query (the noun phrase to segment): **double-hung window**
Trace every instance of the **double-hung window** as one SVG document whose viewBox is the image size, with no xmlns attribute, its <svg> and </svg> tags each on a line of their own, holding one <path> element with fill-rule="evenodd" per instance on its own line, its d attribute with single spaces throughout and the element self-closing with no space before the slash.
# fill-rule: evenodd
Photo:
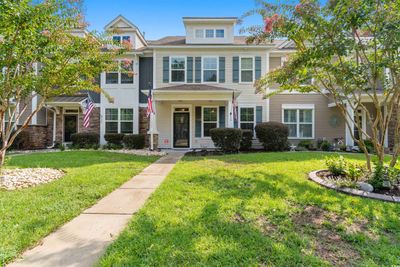
<svg viewBox="0 0 400 267">
<path fill-rule="evenodd" d="M 218 68 L 218 58 L 216 57 L 203 57 L 203 82 L 217 82 Z"/>
<path fill-rule="evenodd" d="M 131 36 L 123 36 L 115 35 L 117 36 L 113 36 L 112 39 L 114 44 L 119 45 L 122 43 L 122 44 L 126 43 L 130 43 L 131 38 L 129 37 Z"/>
<path fill-rule="evenodd" d="M 204 30 L 202 29 L 196 29 L 195 32 L 195 37 L 198 38 L 204 38 Z"/>
<path fill-rule="evenodd" d="M 288 127 L 289 131 L 289 138 L 298 139 L 312 139 L 314 136 L 314 109 L 309 107 L 301 108 L 297 108 L 283 107 L 283 123 Z"/>
<path fill-rule="evenodd" d="M 118 133 L 118 109 L 112 108 L 110 109 L 105 109 L 105 132 L 108 133 Z"/>
<path fill-rule="evenodd" d="M 225 33 L 224 29 L 216 29 L 216 37 L 219 38 L 224 38 L 224 33 Z"/>
<path fill-rule="evenodd" d="M 134 60 L 129 59 L 126 59 L 122 60 L 118 60 L 117 63 L 117 69 L 114 70 L 109 72 L 106 72 L 105 76 L 106 80 L 105 79 L 106 84 L 133 84 L 134 82 L 133 61 Z"/>
<path fill-rule="evenodd" d="M 171 67 L 170 65 L 171 74 L 170 72 L 171 78 L 171 82 L 185 82 L 185 76 L 186 62 L 186 58 L 184 57 L 171 57 L 171 63 L 170 61 Z"/>
<path fill-rule="evenodd" d="M 203 129 L 202 134 L 203 132 L 203 137 L 210 137 L 210 130 L 218 127 L 218 107 L 203 107 L 203 111 L 202 113 L 203 117 L 202 121 L 203 127 L 202 126 Z"/>
<path fill-rule="evenodd" d="M 133 133 L 133 109 L 125 108 L 117 109 L 119 108 L 108 108 L 106 109 L 105 110 L 105 132 L 108 133 Z"/>
<path fill-rule="evenodd" d="M 132 133 L 133 131 L 133 109 L 129 109 L 123 108 L 121 109 L 120 110 L 120 133 Z"/>
<path fill-rule="evenodd" d="M 205 37 L 208 38 L 214 38 L 214 29 L 206 29 L 205 32 Z"/>
<path fill-rule="evenodd" d="M 254 70 L 254 58 L 252 57 L 241 57 L 240 60 L 240 78 L 241 82 L 253 82 Z"/>
<path fill-rule="evenodd" d="M 255 111 L 254 107 L 240 107 L 240 128 L 243 129 L 254 130 L 255 124 Z"/>
</svg>

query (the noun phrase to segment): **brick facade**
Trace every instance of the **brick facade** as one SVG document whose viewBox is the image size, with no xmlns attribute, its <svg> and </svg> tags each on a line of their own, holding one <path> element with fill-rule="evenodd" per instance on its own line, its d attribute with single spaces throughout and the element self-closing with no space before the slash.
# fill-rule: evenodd
<svg viewBox="0 0 400 267">
<path fill-rule="evenodd" d="M 20 148 L 24 149 L 43 149 L 52 145 L 52 142 L 49 142 L 48 137 L 48 126 L 30 126 L 23 130 L 23 131 L 28 133 L 28 140 L 25 141 L 23 147 Z"/>
</svg>

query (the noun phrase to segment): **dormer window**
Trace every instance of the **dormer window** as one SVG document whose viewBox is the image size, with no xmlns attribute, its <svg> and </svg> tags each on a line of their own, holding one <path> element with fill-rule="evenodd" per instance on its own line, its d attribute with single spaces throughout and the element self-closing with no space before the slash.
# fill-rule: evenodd
<svg viewBox="0 0 400 267">
<path fill-rule="evenodd" d="M 205 30 L 206 34 L 206 38 L 214 38 L 214 29 L 207 29 Z"/>
<path fill-rule="evenodd" d="M 216 32 L 216 37 L 219 38 L 224 38 L 224 31 L 225 33 L 224 29 L 217 29 Z"/>
<path fill-rule="evenodd" d="M 119 44 L 130 43 L 131 41 L 131 40 L 130 36 L 113 36 L 113 43 L 115 44 Z"/>
<path fill-rule="evenodd" d="M 195 32 L 195 37 L 198 38 L 204 38 L 204 30 L 202 29 L 196 29 Z"/>
</svg>

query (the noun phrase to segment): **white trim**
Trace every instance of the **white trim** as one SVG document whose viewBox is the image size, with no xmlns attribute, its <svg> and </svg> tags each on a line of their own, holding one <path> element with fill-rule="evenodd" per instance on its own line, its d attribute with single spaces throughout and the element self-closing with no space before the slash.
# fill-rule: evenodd
<svg viewBox="0 0 400 267">
<path fill-rule="evenodd" d="M 192 123 L 192 104 L 171 104 L 171 124 L 170 122 L 171 128 L 171 134 L 170 147 L 173 149 L 186 149 L 188 148 L 175 147 L 174 144 L 174 118 L 175 108 L 189 108 L 189 111 L 179 112 L 176 113 L 189 113 L 189 149 L 192 148 Z"/>
<path fill-rule="evenodd" d="M 265 110 L 266 116 L 265 121 L 268 122 L 270 121 L 270 99 L 269 97 L 265 99 L 266 111 Z M 270 71 L 270 54 L 268 51 L 266 54 L 266 72 L 264 73 L 269 73 Z M 266 90 L 267 93 L 269 93 L 269 87 L 267 87 Z"/>
<path fill-rule="evenodd" d="M 313 104 L 282 104 L 281 113 L 281 122 L 284 124 L 291 124 L 296 125 L 296 137 L 288 137 L 289 140 L 308 140 L 315 139 L 315 105 Z M 310 123 L 300 123 L 300 114 L 299 110 L 312 110 L 312 122 Z M 299 136 L 300 132 L 300 124 L 311 124 L 312 126 L 312 136 L 310 137 L 301 137 Z M 284 116 L 284 111 L 287 110 L 296 110 L 296 122 L 294 123 L 285 123 Z"/>
<path fill-rule="evenodd" d="M 209 55 L 204 55 L 206 56 L 201 56 L 201 83 L 204 84 L 218 84 L 219 82 L 219 56 Z M 213 82 L 204 81 L 204 71 L 206 70 L 204 67 L 204 58 L 215 58 L 216 60 L 216 66 L 217 64 L 216 73 L 216 80 L 217 81 Z M 207 69 L 208 70 L 213 70 L 211 69 Z"/>
<path fill-rule="evenodd" d="M 187 69 L 187 56 L 179 55 L 171 55 L 173 56 L 169 56 L 169 83 L 172 84 L 186 84 L 187 82 L 187 73 L 186 75 Z M 178 82 L 180 81 L 174 82 L 172 80 L 172 58 L 183 58 L 184 60 L 184 70 L 183 68 L 184 74 L 184 81 Z M 179 69 L 178 69 L 174 71 L 183 71 Z M 154 69 L 157 66 L 153 66 Z"/>
<path fill-rule="evenodd" d="M 216 108 L 217 110 L 217 118 L 216 125 L 217 123 L 217 128 L 219 128 L 219 106 L 212 105 L 208 105 L 206 106 L 201 106 L 201 137 L 199 138 L 207 139 L 211 139 L 211 136 L 204 136 L 204 122 L 205 124 L 204 117 L 204 108 Z M 207 123 L 214 123 L 214 121 L 211 121 Z"/>
<path fill-rule="evenodd" d="M 249 55 L 249 56 L 242 55 L 240 56 L 239 57 L 239 84 L 253 84 L 255 80 L 255 56 L 253 56 Z M 242 69 L 241 64 L 242 58 L 251 58 L 252 60 L 252 81 L 250 82 L 243 82 L 242 79 Z M 245 69 L 244 71 L 249 71 L 249 69 Z"/>
<path fill-rule="evenodd" d="M 32 113 L 35 109 L 36 111 L 37 106 L 38 96 L 34 91 L 33 94 L 35 94 L 32 99 L 31 103 Z M 31 125 L 37 125 L 37 111 L 32 117 L 31 121 Z"/>
<path fill-rule="evenodd" d="M 104 86 L 109 87 L 118 86 L 118 89 L 123 88 L 131 88 L 131 86 L 135 84 L 135 63 L 138 63 L 138 61 L 133 58 L 129 60 L 133 61 L 132 62 L 132 83 L 121 83 L 121 75 L 123 74 L 121 71 L 121 66 L 123 59 L 115 59 L 114 61 L 118 62 L 118 70 L 116 71 L 110 71 L 104 72 Z M 107 79 L 106 77 L 107 73 L 117 73 L 118 75 L 118 79 L 117 77 L 118 82 L 116 83 L 107 83 Z M 124 72 L 124 74 L 127 74 L 129 72 Z"/>
<path fill-rule="evenodd" d="M 124 122 L 132 122 L 132 132 L 124 134 L 134 134 L 135 132 L 134 125 L 135 127 L 135 108 L 131 107 L 105 107 L 104 110 L 104 134 L 107 134 L 106 129 L 106 123 L 109 122 L 117 122 L 117 133 L 121 134 L 121 123 Z M 132 110 L 132 121 L 126 120 L 121 120 L 121 109 L 128 109 Z M 106 114 L 106 110 L 109 109 L 116 109 L 117 111 L 117 120 L 107 120 Z"/>
</svg>

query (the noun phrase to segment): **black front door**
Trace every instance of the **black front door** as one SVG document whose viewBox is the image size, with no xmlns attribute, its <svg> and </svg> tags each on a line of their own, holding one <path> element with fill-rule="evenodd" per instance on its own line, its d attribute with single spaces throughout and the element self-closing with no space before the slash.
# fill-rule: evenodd
<svg viewBox="0 0 400 267">
<path fill-rule="evenodd" d="M 77 115 L 65 115 L 64 118 L 64 142 L 71 142 L 71 135 L 77 132 Z"/>
<path fill-rule="evenodd" d="M 189 138 L 189 113 L 174 113 L 173 118 L 173 134 L 174 132 L 173 140 L 173 144 L 175 148 L 188 148 L 190 143 Z"/>
</svg>

